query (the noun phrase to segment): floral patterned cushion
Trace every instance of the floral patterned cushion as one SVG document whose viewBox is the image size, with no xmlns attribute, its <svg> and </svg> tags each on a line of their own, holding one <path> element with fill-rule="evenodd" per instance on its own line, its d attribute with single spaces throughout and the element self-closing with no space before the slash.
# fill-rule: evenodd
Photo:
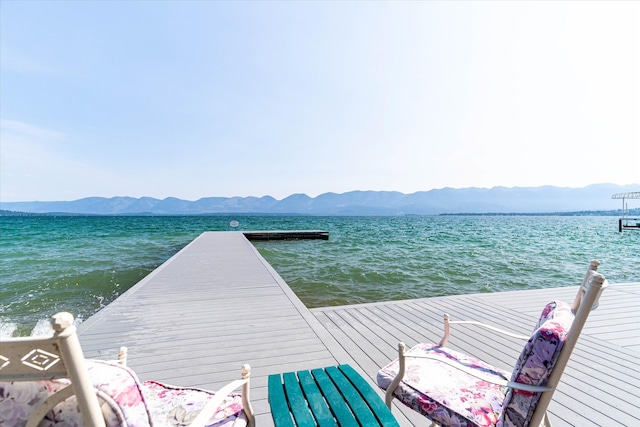
<svg viewBox="0 0 640 427">
<path fill-rule="evenodd" d="M 565 341 L 574 318 L 570 305 L 560 301 L 553 301 L 546 305 L 542 312 L 540 319 L 533 334 L 526 344 L 515 365 L 510 381 L 542 386 L 546 385 L 548 378 L 556 363 L 561 349 Z M 505 398 L 505 407 L 498 426 L 510 427 L 514 426 L 518 427 L 527 426 L 540 398 L 540 393 L 534 393 L 521 390 L 509 389 Z"/>
<path fill-rule="evenodd" d="M 140 383 L 134 372 L 123 366 L 96 360 L 86 360 L 86 365 L 95 388 L 112 399 L 105 399 L 98 395 L 101 408 L 107 427 L 163 427 L 188 425 L 214 393 L 199 389 L 175 387 L 152 381 Z M 60 380 L 0 383 L 0 427 L 24 427 L 35 408 L 51 395 L 69 385 L 69 379 Z M 73 396 L 59 404 L 44 417 L 39 427 L 83 427 L 84 423 L 76 402 L 76 398 Z M 244 427 L 247 423 L 240 395 L 233 395 L 225 400 L 206 425 L 210 427 Z"/>
<path fill-rule="evenodd" d="M 194 388 L 176 387 L 153 381 L 145 381 L 142 389 L 155 426 L 186 426 L 190 424 L 214 393 L 204 390 Z M 225 399 L 218 410 L 205 425 L 209 427 L 245 427 L 247 422 L 242 406 L 241 394 L 234 394 Z"/>
<path fill-rule="evenodd" d="M 86 360 L 86 365 L 95 388 L 111 397 L 112 403 L 99 396 L 99 401 L 104 418 L 108 427 L 122 426 L 133 427 L 150 427 L 150 418 L 145 406 L 140 384 L 135 374 L 129 368 L 102 361 Z M 65 379 L 61 380 L 0 383 L 0 418 L 3 426 L 21 427 L 25 425 L 29 417 L 36 407 L 49 396 L 70 384 L 69 380 Z M 51 427 L 80 427 L 84 425 L 83 420 L 77 405 L 75 395 L 58 405 L 45 416 L 40 426 Z"/>
<path fill-rule="evenodd" d="M 443 426 L 483 427 L 496 425 L 502 408 L 506 388 L 484 381 L 437 360 L 406 357 L 406 376 L 394 392 L 394 396 L 409 407 Z M 510 374 L 476 359 L 450 349 L 432 344 L 418 344 L 409 350 L 405 355 L 420 354 L 428 354 L 457 363 L 468 368 L 479 371 L 502 380 L 507 379 Z M 386 390 L 398 372 L 398 359 L 380 370 L 377 376 L 377 382 L 380 387 Z"/>
</svg>

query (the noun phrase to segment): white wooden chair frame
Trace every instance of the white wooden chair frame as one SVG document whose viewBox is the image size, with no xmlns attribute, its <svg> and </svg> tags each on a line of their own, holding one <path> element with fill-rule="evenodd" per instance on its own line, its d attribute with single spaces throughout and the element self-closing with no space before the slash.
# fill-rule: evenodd
<svg viewBox="0 0 640 427">
<path fill-rule="evenodd" d="M 114 408 L 118 408 L 116 402 L 106 394 L 94 388 L 84 361 L 84 357 L 76 331 L 73 316 L 69 313 L 63 312 L 53 316 L 50 322 L 55 334 L 49 337 L 23 337 L 4 339 L 0 345 L 0 382 L 50 380 L 68 378 L 71 384 L 51 395 L 40 404 L 29 417 L 26 427 L 36 427 L 56 405 L 75 395 L 85 425 L 93 427 L 105 427 L 105 423 L 99 403 L 98 396 Z M 241 389 L 243 407 L 249 427 L 255 426 L 255 419 L 249 396 L 250 380 L 250 365 L 242 365 L 242 379 L 234 381 L 217 391 L 191 423 L 190 427 L 203 427 L 229 394 L 236 389 Z M 126 365 L 126 347 L 120 347 L 117 364 Z"/>
<path fill-rule="evenodd" d="M 542 393 L 530 422 L 530 426 L 539 426 L 552 427 L 547 413 L 547 409 L 557 386 L 590 312 L 598 306 L 601 293 L 609 285 L 602 274 L 596 273 L 599 262 L 594 260 L 590 264 L 572 306 L 575 317 L 554 368 L 550 375 L 546 386 L 537 386 L 497 379 L 448 360 L 428 355 L 407 355 L 405 343 L 398 343 L 399 367 L 398 374 L 386 390 L 385 397 L 385 402 L 390 409 L 394 397 L 393 393 L 404 377 L 407 357 L 430 359 L 436 359 L 470 375 L 493 384 L 526 391 Z M 438 345 L 443 346 L 447 343 L 450 333 L 450 324 L 466 325 L 470 324 L 486 328 L 510 337 L 527 341 L 531 336 L 516 334 L 477 321 L 450 321 L 449 314 L 444 314 L 444 336 Z M 437 426 L 434 421 L 431 426 Z"/>
</svg>

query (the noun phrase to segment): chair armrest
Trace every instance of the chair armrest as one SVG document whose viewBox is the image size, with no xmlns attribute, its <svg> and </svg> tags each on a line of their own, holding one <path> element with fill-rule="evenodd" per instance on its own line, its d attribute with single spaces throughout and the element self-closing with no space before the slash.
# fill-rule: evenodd
<svg viewBox="0 0 640 427">
<path fill-rule="evenodd" d="M 56 405 L 72 396 L 74 392 L 73 386 L 71 384 L 59 390 L 45 399 L 34 411 L 29 418 L 26 427 L 37 427 L 41 422 L 49 411 L 51 411 Z"/>
<path fill-rule="evenodd" d="M 208 401 L 201 411 L 189 425 L 189 427 L 204 427 L 207 422 L 216 412 L 226 397 L 230 395 L 236 389 L 242 388 L 242 393 L 243 409 L 247 417 L 248 427 L 255 426 L 254 414 L 249 399 L 250 369 L 250 365 L 243 365 L 242 372 L 242 379 L 233 381 L 217 391 L 212 399 Z"/>
<path fill-rule="evenodd" d="M 248 382 L 247 378 L 242 380 L 236 380 L 228 384 L 216 392 L 213 398 L 207 402 L 196 418 L 188 425 L 191 427 L 204 427 L 207 421 L 213 416 L 224 400 L 232 392 Z"/>
<path fill-rule="evenodd" d="M 450 318 L 448 314 L 444 314 L 444 335 L 442 339 L 438 345 L 442 346 L 446 345 L 450 335 L 450 324 L 469 324 L 479 326 L 502 334 L 510 337 L 524 340 L 528 340 L 531 336 L 527 336 L 513 333 L 490 325 L 475 321 L 450 321 Z"/>
<path fill-rule="evenodd" d="M 118 356 L 117 363 L 122 366 L 127 366 L 127 355 L 128 351 L 127 347 L 123 346 L 121 346 L 118 350 Z"/>
</svg>

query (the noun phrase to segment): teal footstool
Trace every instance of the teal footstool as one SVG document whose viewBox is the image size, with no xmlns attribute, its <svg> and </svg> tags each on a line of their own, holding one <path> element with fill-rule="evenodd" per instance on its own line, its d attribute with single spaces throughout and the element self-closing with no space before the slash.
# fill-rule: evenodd
<svg viewBox="0 0 640 427">
<path fill-rule="evenodd" d="M 349 365 L 340 365 L 326 368 L 270 375 L 268 381 L 268 393 L 272 416 L 276 427 L 338 426 L 342 427 L 359 426 L 380 426 L 399 427 L 399 424 L 383 401 L 366 381 Z"/>
</svg>

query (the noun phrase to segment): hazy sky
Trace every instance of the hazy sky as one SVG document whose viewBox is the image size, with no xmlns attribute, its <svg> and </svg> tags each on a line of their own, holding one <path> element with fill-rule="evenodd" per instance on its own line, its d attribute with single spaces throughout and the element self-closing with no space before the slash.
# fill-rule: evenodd
<svg viewBox="0 0 640 427">
<path fill-rule="evenodd" d="M 280 2 L 148 1 L 0 1 L 0 160 L 0 201 L 72 200 L 88 196 L 176 197 L 193 200 L 209 196 L 273 196 L 280 199 L 294 193 L 317 194 L 358 190 L 393 190 L 408 193 L 445 187 L 542 186 L 580 187 L 595 183 L 640 184 L 640 2 L 365 2 Z"/>
</svg>

